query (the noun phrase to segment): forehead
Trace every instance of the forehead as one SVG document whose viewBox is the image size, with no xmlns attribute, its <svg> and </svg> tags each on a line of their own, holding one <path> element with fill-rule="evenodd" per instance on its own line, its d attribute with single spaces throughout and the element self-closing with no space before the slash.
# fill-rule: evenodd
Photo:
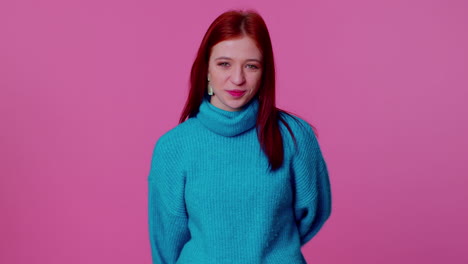
<svg viewBox="0 0 468 264">
<path fill-rule="evenodd" d="M 247 58 L 251 59 L 252 58 L 261 59 L 261 52 L 256 45 L 255 41 L 249 37 L 245 36 L 241 38 L 231 39 L 222 41 L 213 46 L 211 53 L 211 58 L 215 59 L 220 56 L 228 57 L 234 59 L 243 59 Z"/>
</svg>

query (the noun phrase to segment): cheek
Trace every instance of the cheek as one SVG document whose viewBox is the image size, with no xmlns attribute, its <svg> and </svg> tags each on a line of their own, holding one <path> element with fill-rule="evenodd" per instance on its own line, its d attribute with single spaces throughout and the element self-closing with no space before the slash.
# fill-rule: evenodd
<svg viewBox="0 0 468 264">
<path fill-rule="evenodd" d="M 261 80 L 261 75 L 259 75 L 255 74 L 255 75 L 250 76 L 249 81 L 251 85 L 256 87 L 260 84 Z"/>
<path fill-rule="evenodd" d="M 221 70 L 214 69 L 211 74 L 213 82 L 220 83 L 225 82 L 229 75 L 224 71 L 219 71 Z"/>
</svg>

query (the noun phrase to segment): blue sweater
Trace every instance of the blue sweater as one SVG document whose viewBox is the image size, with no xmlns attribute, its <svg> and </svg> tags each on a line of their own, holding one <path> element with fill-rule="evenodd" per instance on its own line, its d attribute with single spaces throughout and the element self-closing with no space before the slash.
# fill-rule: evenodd
<svg viewBox="0 0 468 264">
<path fill-rule="evenodd" d="M 209 102 L 209 97 L 205 97 L 196 116 L 190 118 L 162 135 L 155 145 L 148 178 L 149 196 L 149 232 L 153 263 L 170 264 L 178 263 L 215 264 L 231 263 L 236 264 L 306 264 L 300 248 L 318 232 L 331 214 L 331 193 L 327 167 L 312 129 L 303 119 L 282 114 L 295 134 L 298 144 L 296 148 L 287 128 L 279 122 L 284 144 L 284 164 L 275 172 L 268 171 L 268 158 L 261 150 L 255 127 L 259 103 L 254 97 L 241 111 L 231 112 L 217 108 Z"/>
</svg>

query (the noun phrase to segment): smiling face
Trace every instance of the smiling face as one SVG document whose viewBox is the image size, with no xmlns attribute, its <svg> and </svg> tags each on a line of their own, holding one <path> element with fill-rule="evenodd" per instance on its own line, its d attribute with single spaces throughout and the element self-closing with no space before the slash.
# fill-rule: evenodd
<svg viewBox="0 0 468 264">
<path fill-rule="evenodd" d="M 214 106 L 227 111 L 238 111 L 254 97 L 260 86 L 262 73 L 262 58 L 261 53 L 255 44 L 254 40 L 244 35 L 242 38 L 230 39 L 220 42 L 213 46 L 210 54 L 208 70 L 208 78 L 214 93 L 211 97 L 210 101 Z"/>
</svg>

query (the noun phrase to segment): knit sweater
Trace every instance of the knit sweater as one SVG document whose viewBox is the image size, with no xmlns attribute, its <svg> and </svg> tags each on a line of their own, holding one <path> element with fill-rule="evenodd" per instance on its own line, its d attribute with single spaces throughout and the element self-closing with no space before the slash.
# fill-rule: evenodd
<svg viewBox="0 0 468 264">
<path fill-rule="evenodd" d="M 310 126 L 301 118 L 281 113 L 293 131 L 298 143 L 296 147 L 285 125 L 279 122 L 284 146 L 284 163 L 277 171 L 268 171 L 268 159 L 261 149 L 255 126 L 259 104 L 258 99 L 254 98 L 239 111 L 227 111 L 216 107 L 209 102 L 209 97 L 205 96 L 197 114 L 163 134 L 155 144 L 148 178 L 149 196 L 149 208 L 148 213 L 150 241 L 153 263 L 164 264 L 183 264 L 187 263 L 206 264 L 302 264 L 306 262 L 300 250 L 322 227 L 331 214 L 331 193 L 327 167 L 316 138 Z"/>
</svg>

